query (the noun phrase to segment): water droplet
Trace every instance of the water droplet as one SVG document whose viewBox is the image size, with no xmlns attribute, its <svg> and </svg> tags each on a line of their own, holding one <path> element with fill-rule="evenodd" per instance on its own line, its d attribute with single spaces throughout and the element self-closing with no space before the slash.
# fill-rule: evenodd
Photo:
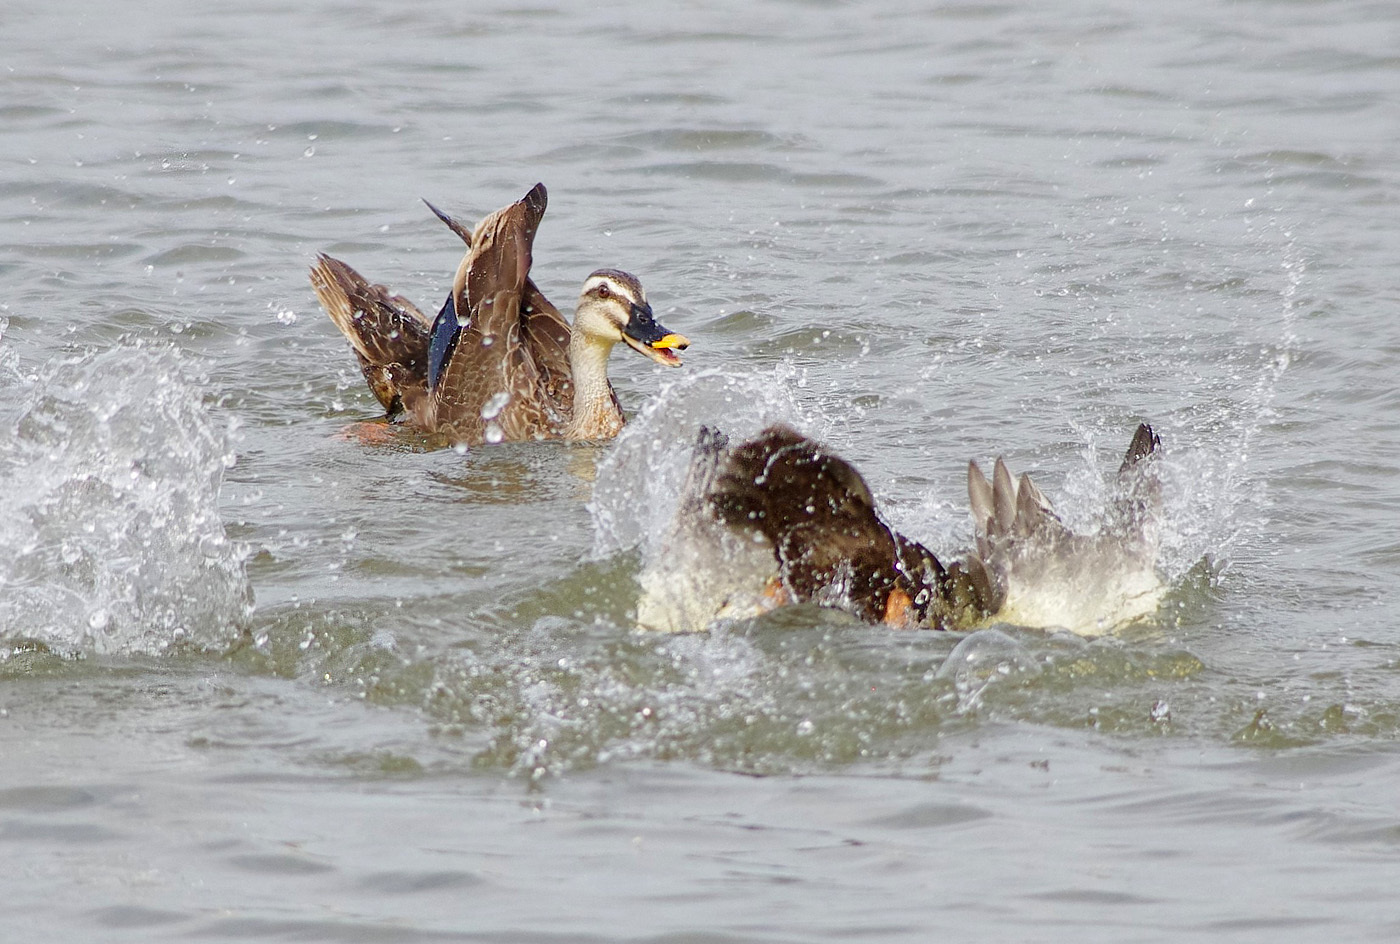
<svg viewBox="0 0 1400 944">
<path fill-rule="evenodd" d="M 503 440 L 504 436 L 503 432 L 500 426 L 494 423 L 490 423 L 485 427 L 484 437 L 485 441 L 490 444 L 498 444 Z"/>
<path fill-rule="evenodd" d="M 480 415 L 483 420 L 489 421 L 496 418 L 510 401 L 510 396 L 508 392 L 503 391 L 497 393 L 487 400 L 481 409 Z"/>
<path fill-rule="evenodd" d="M 92 612 L 88 620 L 90 628 L 95 631 L 101 631 L 107 628 L 110 621 L 110 617 L 107 611 L 101 607 Z"/>
<path fill-rule="evenodd" d="M 308 146 L 303 152 L 303 158 L 309 158 L 315 155 L 315 151 L 314 146 Z"/>
</svg>

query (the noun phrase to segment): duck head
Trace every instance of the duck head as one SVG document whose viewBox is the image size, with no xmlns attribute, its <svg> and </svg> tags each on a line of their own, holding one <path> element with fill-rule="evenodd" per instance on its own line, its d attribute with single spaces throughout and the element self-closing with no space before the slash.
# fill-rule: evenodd
<svg viewBox="0 0 1400 944">
<path fill-rule="evenodd" d="M 688 348 L 688 339 L 665 328 L 654 320 L 653 313 L 640 282 L 631 274 L 615 269 L 601 269 L 592 273 L 585 282 L 575 314 L 573 330 L 594 339 L 615 343 L 620 341 L 656 362 L 671 367 L 681 366 L 682 361 L 676 352 Z"/>
</svg>

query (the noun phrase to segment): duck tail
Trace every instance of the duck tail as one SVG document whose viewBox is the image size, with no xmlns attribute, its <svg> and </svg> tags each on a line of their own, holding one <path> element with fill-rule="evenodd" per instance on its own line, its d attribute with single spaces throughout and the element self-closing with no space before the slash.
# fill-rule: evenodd
<svg viewBox="0 0 1400 944">
<path fill-rule="evenodd" d="M 310 270 L 310 281 L 323 308 L 350 342 L 371 390 L 391 418 L 402 410 L 404 395 L 426 389 L 432 323 L 412 303 L 400 296 L 392 295 L 384 285 L 371 284 L 346 263 L 321 253 Z"/>
<path fill-rule="evenodd" d="M 1142 617 L 1154 609 L 1162 588 L 1155 574 L 1161 499 L 1155 460 L 1161 441 L 1146 423 L 1138 427 L 1121 464 L 1114 497 L 1094 529 L 1081 535 L 1069 530 L 1027 473 L 1015 478 L 999 457 L 989 480 L 974 461 L 968 464 L 968 492 L 977 543 L 964 565 L 974 583 L 990 585 L 995 610 L 1002 610 L 1003 617 L 1030 625 L 1057 625 L 1093 635 L 1121 622 Z"/>
<path fill-rule="evenodd" d="M 991 610 L 997 610 L 1006 600 L 1009 576 L 1014 558 L 1032 548 L 1054 548 L 1068 532 L 1046 497 L 1027 473 L 1013 478 L 1003 459 L 998 457 L 989 481 L 975 461 L 968 462 L 968 494 L 975 528 L 976 548 L 964 563 L 964 569 L 975 584 L 982 588 Z"/>
<path fill-rule="evenodd" d="M 1113 525 L 1123 536 L 1136 541 L 1150 541 L 1162 515 L 1162 504 L 1160 468 L 1161 439 L 1149 424 L 1139 424 L 1118 471 L 1119 489 L 1115 504 Z"/>
<path fill-rule="evenodd" d="M 1050 535 L 1064 530 L 1064 526 L 1054 511 L 1049 501 L 1026 472 L 1018 478 L 1012 476 L 1003 459 L 998 456 L 990 482 L 983 474 L 975 461 L 969 462 L 968 475 L 969 500 L 977 532 L 979 552 L 987 557 L 998 546 L 1019 538 Z"/>
</svg>

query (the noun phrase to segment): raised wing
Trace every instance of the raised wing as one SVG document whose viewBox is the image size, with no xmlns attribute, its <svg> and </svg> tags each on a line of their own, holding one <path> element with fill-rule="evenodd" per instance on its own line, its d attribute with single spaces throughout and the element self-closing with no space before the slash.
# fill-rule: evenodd
<svg viewBox="0 0 1400 944">
<path fill-rule="evenodd" d="M 458 328 L 452 333 L 445 305 L 437 347 L 444 353 L 434 390 L 435 410 L 434 427 L 449 427 L 456 437 L 469 441 L 482 441 L 489 425 L 497 426 L 505 439 L 527 439 L 535 435 L 547 435 L 560 424 L 541 395 L 546 376 L 563 385 L 553 361 L 545 371 L 536 361 L 534 346 L 559 347 L 558 331 L 547 332 L 551 318 L 563 321 L 528 279 L 532 258 L 532 243 L 548 202 L 544 185 L 538 184 L 520 200 L 485 217 L 470 236 L 470 248 L 454 279 L 451 302 Z M 460 234 L 461 226 L 452 221 L 447 224 Z M 563 376 L 568 377 L 566 355 Z M 531 330 L 539 316 L 539 329 Z M 445 222 L 452 219 L 438 212 Z"/>
<path fill-rule="evenodd" d="M 371 389 L 390 417 L 403 408 L 403 394 L 427 384 L 431 321 L 404 297 L 392 294 L 384 285 L 370 283 L 346 263 L 321 253 L 310 272 L 310 279 L 319 300 L 331 318 L 350 342 Z"/>
</svg>

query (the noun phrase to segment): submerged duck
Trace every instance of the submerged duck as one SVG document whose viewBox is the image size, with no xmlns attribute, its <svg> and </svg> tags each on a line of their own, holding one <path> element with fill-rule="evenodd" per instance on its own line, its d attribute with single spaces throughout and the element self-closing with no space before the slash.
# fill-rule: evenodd
<svg viewBox="0 0 1400 944">
<path fill-rule="evenodd" d="M 1154 464 L 1161 442 L 1148 424 L 1139 425 L 1119 470 L 1117 499 L 1095 533 L 1078 535 L 1065 526 L 1027 473 L 1015 479 L 999 458 L 990 482 L 974 462 L 969 464 L 969 493 L 977 546 L 946 565 L 923 545 L 896 532 L 882 519 L 868 485 L 850 462 L 786 425 L 776 425 L 732 448 L 722 434 L 705 428 L 699 435 L 666 552 L 639 578 L 643 591 L 637 614 L 641 628 L 677 631 L 702 629 L 717 617 L 750 616 L 782 604 L 809 602 L 840 609 L 866 621 L 902 628 L 969 629 L 995 621 L 1069 629 L 1089 636 L 1152 613 L 1164 589 L 1155 573 L 1160 496 Z"/>
<path fill-rule="evenodd" d="M 607 360 L 619 341 L 660 364 L 676 367 L 689 340 L 657 324 L 640 282 L 631 274 L 610 267 L 595 271 L 584 281 L 572 328 L 530 279 L 533 240 L 547 205 L 546 187 L 539 183 L 520 200 L 490 214 L 472 230 L 429 204 L 429 208 L 469 246 L 437 319 L 428 318 L 408 300 L 366 280 L 347 264 L 321 253 L 311 271 L 311 282 L 323 307 L 352 344 L 368 384 L 390 419 L 401 416 L 415 427 L 465 444 L 532 439 L 594 440 L 616 437 L 625 419 L 607 374 Z"/>
</svg>

